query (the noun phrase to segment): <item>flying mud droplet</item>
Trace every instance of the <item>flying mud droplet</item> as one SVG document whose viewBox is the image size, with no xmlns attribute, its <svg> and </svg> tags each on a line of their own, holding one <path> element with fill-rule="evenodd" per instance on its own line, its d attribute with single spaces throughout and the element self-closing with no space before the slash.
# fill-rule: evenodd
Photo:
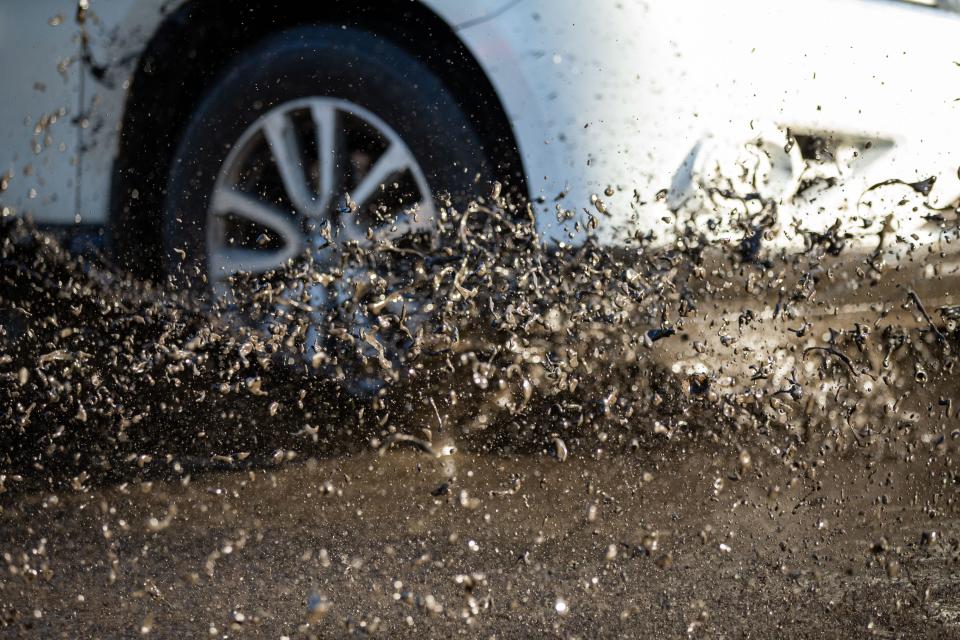
<svg viewBox="0 0 960 640">
<path fill-rule="evenodd" d="M 569 455 L 567 447 L 564 441 L 558 437 L 554 437 L 552 441 L 554 456 L 558 462 L 562 463 L 566 461 Z"/>
</svg>

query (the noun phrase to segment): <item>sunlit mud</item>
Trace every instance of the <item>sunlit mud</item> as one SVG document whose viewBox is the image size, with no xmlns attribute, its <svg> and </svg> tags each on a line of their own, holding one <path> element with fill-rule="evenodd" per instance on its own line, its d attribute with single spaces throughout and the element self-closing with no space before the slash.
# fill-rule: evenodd
<svg viewBox="0 0 960 640">
<path fill-rule="evenodd" d="M 336 238 L 267 278 L 236 277 L 228 290 L 209 291 L 200 272 L 173 274 L 169 284 L 136 282 L 98 256 L 72 257 L 23 220 L 4 220 L 0 264 L 1 530 L 0 625 L 43 634 L 197 636 L 451 635 L 459 631 L 507 637 L 537 635 L 778 633 L 780 628 L 943 636 L 960 632 L 954 571 L 958 551 L 956 449 L 960 438 L 954 369 L 958 336 L 947 226 L 943 242 L 918 243 L 873 224 L 869 243 L 836 226 L 824 234 L 795 229 L 801 243 L 790 250 L 766 241 L 775 231 L 763 209 L 725 230 L 705 232 L 694 216 L 670 221 L 680 234 L 667 247 L 643 236 L 614 249 L 595 241 L 604 217 L 557 210 L 560 217 L 580 220 L 581 243 L 557 247 L 539 242 L 531 208 L 511 204 L 495 191 L 461 211 L 445 208 L 436 235 L 402 242 L 340 243 Z"/>
</svg>

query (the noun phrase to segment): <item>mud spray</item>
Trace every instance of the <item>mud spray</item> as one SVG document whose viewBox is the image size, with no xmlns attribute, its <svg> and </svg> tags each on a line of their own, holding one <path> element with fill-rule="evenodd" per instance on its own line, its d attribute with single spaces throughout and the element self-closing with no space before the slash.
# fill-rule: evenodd
<svg viewBox="0 0 960 640">
<path fill-rule="evenodd" d="M 673 222 L 679 237 L 667 247 L 638 236 L 614 250 L 595 241 L 604 217 L 558 210 L 559 217 L 581 219 L 582 244 L 548 247 L 538 239 L 531 207 L 509 203 L 497 190 L 460 211 L 444 208 L 434 236 L 365 246 L 334 242 L 263 278 L 234 277 L 227 287 L 212 292 L 199 271 L 174 274 L 177 285 L 136 281 L 97 256 L 76 257 L 21 219 L 4 219 L 0 255 L 0 438 L 0 484 L 8 513 L 15 513 L 20 496 L 84 494 L 103 486 L 167 482 L 185 487 L 201 471 L 210 469 L 273 473 L 292 466 L 308 472 L 327 459 L 400 460 L 408 470 L 458 456 L 482 455 L 505 461 L 539 458 L 558 468 L 672 453 L 679 469 L 687 449 L 708 446 L 725 473 L 715 479 L 712 491 L 758 472 L 823 491 L 818 468 L 856 457 L 870 469 L 886 460 L 928 461 L 931 492 L 920 500 L 955 512 L 957 476 L 952 462 L 960 434 L 955 398 L 958 308 L 938 307 L 902 266 L 937 257 L 937 248 L 880 231 L 869 252 L 850 252 L 851 237 L 834 227 L 825 233 L 797 231 L 802 247 L 772 250 L 764 241 L 769 211 L 749 219 L 719 242 L 694 220 Z M 605 548 L 606 564 L 626 555 L 655 557 L 659 571 L 669 571 L 678 549 L 664 549 L 667 526 L 639 529 Z M 469 510 L 475 498 L 457 487 L 456 469 L 446 465 L 431 497 Z M 311 594 L 300 633 L 315 633 L 335 594 Z M 488 603 L 478 595 L 487 577 L 458 573 L 473 603 L 461 621 L 476 618 Z M 333 629 L 370 633 L 373 621 L 341 612 Z M 443 618 L 443 606 L 397 589 L 415 611 Z M 548 603 L 555 620 L 570 620 L 567 601 L 559 595 Z M 5 609 L 8 623 L 27 624 L 29 604 Z M 520 495 L 519 469 L 507 485 L 489 496 Z M 897 574 L 895 554 L 879 548 L 878 562 Z M 235 611 L 220 627 L 240 629 L 250 621 Z M 652 480 L 653 474 L 637 469 L 625 486 Z M 34 566 L 7 553 L 9 567 Z M 22 545 L 36 544 L 35 537 L 17 529 Z M 336 484 L 322 484 L 317 494 L 336 494 Z M 145 634 L 164 613 L 145 617 Z M 701 537 L 716 544 L 708 526 Z"/>
<path fill-rule="evenodd" d="M 591 238 L 577 247 L 547 247 L 538 240 L 531 210 L 487 197 L 460 211 L 444 209 L 436 236 L 425 242 L 329 245 L 321 264 L 309 253 L 284 271 L 257 278 L 234 276 L 226 293 L 208 294 L 200 271 L 179 275 L 180 288 L 135 281 L 95 257 L 77 258 L 19 219 L 4 220 L 2 258 L 4 332 L 0 365 L 6 474 L 73 468 L 87 477 L 107 472 L 169 471 L 186 459 L 211 458 L 228 465 L 269 454 L 276 461 L 352 447 L 409 443 L 432 452 L 437 441 L 474 450 L 540 451 L 560 457 L 689 437 L 769 439 L 770 444 L 887 447 L 911 434 L 909 415 L 935 414 L 952 423 L 958 409 L 934 390 L 953 387 L 957 308 L 927 309 L 914 288 L 884 283 L 884 256 L 913 253 L 893 242 L 871 255 L 845 260 L 843 235 L 809 234 L 802 250 L 771 255 L 756 247 L 755 231 L 746 228 L 738 242 L 712 243 L 692 226 L 669 248 L 651 248 L 642 238 L 622 248 L 601 247 Z M 850 281 L 867 293 L 853 311 L 838 312 L 851 296 Z M 337 304 L 315 305 L 318 289 Z M 592 215 L 584 227 L 597 229 Z M 947 429 L 936 438 L 957 436 Z"/>
</svg>

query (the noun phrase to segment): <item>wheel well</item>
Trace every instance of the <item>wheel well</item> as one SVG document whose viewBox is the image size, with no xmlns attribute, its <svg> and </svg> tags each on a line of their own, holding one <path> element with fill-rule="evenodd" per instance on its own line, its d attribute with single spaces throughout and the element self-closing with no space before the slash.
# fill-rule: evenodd
<svg viewBox="0 0 960 640">
<path fill-rule="evenodd" d="M 235 56 L 258 40 L 280 30 L 315 23 L 347 25 L 366 29 L 395 42 L 430 68 L 456 97 L 484 144 L 497 176 L 518 195 L 527 196 L 525 179 L 513 131 L 489 79 L 449 25 L 421 3 L 404 0 L 375 0 L 361 4 L 351 0 L 331 0 L 321 3 L 251 0 L 189 0 L 165 18 L 141 56 L 128 93 L 120 134 L 119 150 L 112 181 L 111 220 L 114 253 L 119 262 L 144 277 L 160 275 L 162 260 L 161 222 L 166 174 L 184 126 L 209 85 Z"/>
</svg>

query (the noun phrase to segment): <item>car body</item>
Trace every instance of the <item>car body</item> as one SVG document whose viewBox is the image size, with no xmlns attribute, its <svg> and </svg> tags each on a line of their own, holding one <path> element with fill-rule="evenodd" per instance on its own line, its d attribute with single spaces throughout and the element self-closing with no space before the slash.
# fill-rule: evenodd
<svg viewBox="0 0 960 640">
<path fill-rule="evenodd" d="M 869 186 L 892 178 L 911 183 L 937 177 L 924 197 L 931 207 L 947 207 L 960 199 L 960 134 L 954 125 L 960 115 L 960 16 L 948 8 L 895 0 L 579 1 L 573 0 L 418 0 L 415 11 L 371 1 L 357 21 L 377 10 L 403 28 L 416 29 L 427 14 L 484 77 L 476 85 L 486 110 L 502 111 L 528 196 L 537 200 L 542 235 L 557 242 L 577 242 L 583 230 L 555 210 L 568 207 L 578 219 L 601 208 L 611 219 L 600 232 L 607 242 L 627 241 L 640 231 L 669 242 L 671 225 L 664 218 L 721 185 L 743 168 L 736 158 L 746 143 L 761 147 L 775 165 L 768 196 L 778 202 L 781 218 L 799 217 L 807 227 L 825 229 L 838 218 L 856 218 L 860 197 Z M 103 2 L 41 0 L 0 6 L 0 50 L 6 63 L 0 74 L 0 174 L 4 177 L 0 203 L 41 223 L 78 229 L 108 244 L 118 207 L 115 184 L 122 157 L 138 150 L 121 142 L 131 110 L 131 91 L 151 75 L 151 66 L 164 66 L 166 78 L 189 77 L 203 67 L 203 46 L 182 50 L 158 47 L 166 31 L 190 29 L 187 3 L 175 0 L 114 0 Z M 223 21 L 277 19 L 294 3 L 249 2 L 225 5 Z M 921 216 L 904 213 L 901 231 L 923 235 L 942 233 Z M 833 185 L 794 197 L 801 185 L 817 180 Z M 139 129 L 139 152 L 150 153 L 149 126 Z M 152 95 L 162 103 L 168 97 L 162 89 Z M 729 159 L 737 169 L 717 171 Z"/>
</svg>

